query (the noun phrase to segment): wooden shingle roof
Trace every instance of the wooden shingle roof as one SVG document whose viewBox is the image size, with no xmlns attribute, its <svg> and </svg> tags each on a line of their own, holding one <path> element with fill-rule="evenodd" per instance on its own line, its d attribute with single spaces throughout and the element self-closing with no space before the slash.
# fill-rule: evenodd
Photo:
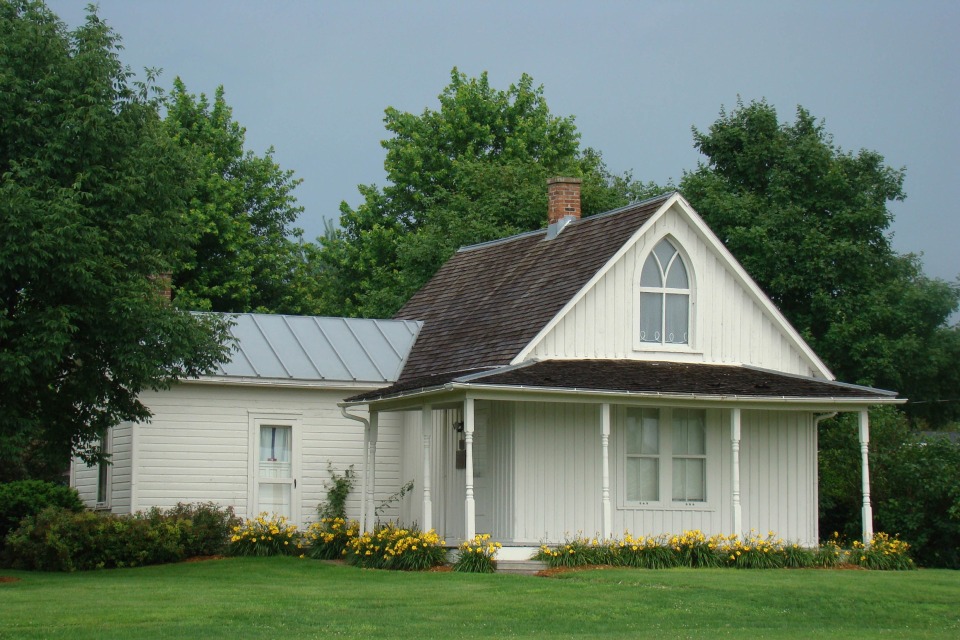
<svg viewBox="0 0 960 640">
<path fill-rule="evenodd" d="M 437 389 L 451 384 L 490 387 L 504 387 L 534 391 L 541 390 L 580 392 L 586 391 L 628 395 L 696 397 L 813 400 L 877 403 L 900 403 L 894 392 L 814 378 L 787 374 L 745 366 L 630 360 L 546 360 L 513 367 L 497 368 L 484 371 L 467 371 L 427 376 L 397 383 L 387 388 L 365 392 L 347 400 L 362 402 Z"/>
<path fill-rule="evenodd" d="M 430 375 L 508 364 L 649 218 L 671 197 L 671 193 L 614 211 L 572 222 L 555 238 L 548 240 L 544 230 L 460 249 L 437 273 L 396 315 L 396 319 L 423 321 L 423 326 L 400 378 L 400 383 Z"/>
</svg>

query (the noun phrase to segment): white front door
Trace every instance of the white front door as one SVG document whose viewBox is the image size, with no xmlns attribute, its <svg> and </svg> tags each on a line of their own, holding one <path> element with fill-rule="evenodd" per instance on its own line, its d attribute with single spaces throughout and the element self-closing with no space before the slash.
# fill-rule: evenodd
<svg viewBox="0 0 960 640">
<path fill-rule="evenodd" d="M 274 514 L 285 517 L 290 523 L 299 524 L 300 513 L 298 480 L 299 470 L 299 453 L 296 440 L 299 435 L 296 421 L 285 419 L 257 418 L 252 421 L 251 445 L 252 451 L 252 507 L 250 517 L 255 517 L 261 513 Z"/>
</svg>

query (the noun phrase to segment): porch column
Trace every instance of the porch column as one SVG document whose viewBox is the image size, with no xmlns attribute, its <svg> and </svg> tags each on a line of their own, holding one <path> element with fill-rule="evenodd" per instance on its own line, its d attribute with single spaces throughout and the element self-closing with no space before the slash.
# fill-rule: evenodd
<svg viewBox="0 0 960 640">
<path fill-rule="evenodd" d="M 870 498 L 870 487 L 868 459 L 869 455 L 869 419 L 867 409 L 862 409 L 859 413 L 859 437 L 861 453 L 862 481 L 862 535 L 864 544 L 869 544 L 873 538 L 873 523 L 872 508 Z"/>
<path fill-rule="evenodd" d="M 611 428 L 610 403 L 602 403 L 601 408 L 601 440 L 602 462 L 602 527 L 601 534 L 604 541 L 612 536 L 612 512 L 610 496 L 609 440 Z"/>
<path fill-rule="evenodd" d="M 369 459 L 369 478 L 367 482 L 366 526 L 371 532 L 376 525 L 375 498 L 376 470 L 376 454 L 378 435 L 378 419 L 379 413 L 371 409 L 370 414 Z"/>
<path fill-rule="evenodd" d="M 476 534 L 474 484 L 473 455 L 474 413 L 474 399 L 466 398 L 464 402 L 464 429 L 466 456 L 465 503 L 465 536 L 467 540 L 473 539 Z"/>
<path fill-rule="evenodd" d="M 740 462 L 739 457 L 741 433 L 741 412 L 740 408 L 736 407 L 731 410 L 731 451 L 732 469 L 731 473 L 733 525 L 734 529 L 733 533 L 739 536 L 743 534 L 740 482 Z"/>
<path fill-rule="evenodd" d="M 422 453 L 423 457 L 423 498 L 422 531 L 429 531 L 433 528 L 432 521 L 431 470 L 432 472 L 431 457 L 432 423 L 432 406 L 428 404 L 422 408 L 421 422 L 423 449 Z"/>
</svg>

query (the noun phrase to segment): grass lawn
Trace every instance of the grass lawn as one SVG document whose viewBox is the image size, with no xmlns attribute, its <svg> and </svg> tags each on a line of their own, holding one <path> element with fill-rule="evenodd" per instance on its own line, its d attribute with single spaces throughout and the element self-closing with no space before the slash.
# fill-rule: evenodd
<svg viewBox="0 0 960 640">
<path fill-rule="evenodd" d="M 0 583 L 0 638 L 232 638 L 333 637 L 354 638 L 595 637 L 612 638 L 663 637 L 821 637 L 960 638 L 960 572 L 943 570 L 896 572 L 798 570 L 597 570 L 567 573 L 553 578 L 374 571 L 292 558 L 242 558 L 131 569 L 65 574 L 0 571 L 0 575 L 21 580 Z"/>
</svg>

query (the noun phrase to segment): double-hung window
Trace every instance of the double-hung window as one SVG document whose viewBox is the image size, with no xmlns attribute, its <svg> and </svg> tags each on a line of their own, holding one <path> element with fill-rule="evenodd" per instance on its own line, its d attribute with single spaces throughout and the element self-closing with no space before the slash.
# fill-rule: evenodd
<svg viewBox="0 0 960 640">
<path fill-rule="evenodd" d="M 673 409 L 627 408 L 625 414 L 623 445 L 625 453 L 624 476 L 625 502 L 634 504 L 673 503 L 699 503 L 707 501 L 707 448 L 706 411 L 697 409 Z"/>
</svg>

